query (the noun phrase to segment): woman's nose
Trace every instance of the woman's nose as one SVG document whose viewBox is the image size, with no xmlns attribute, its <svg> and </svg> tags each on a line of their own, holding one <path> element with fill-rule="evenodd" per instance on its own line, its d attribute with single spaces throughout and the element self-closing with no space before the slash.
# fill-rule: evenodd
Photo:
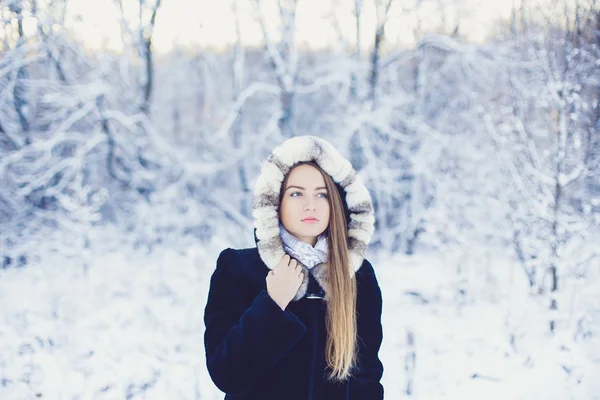
<svg viewBox="0 0 600 400">
<path fill-rule="evenodd" d="M 315 209 L 315 207 L 316 203 L 314 199 L 310 198 L 308 198 L 304 206 L 305 211 L 306 210 L 311 209 Z"/>
</svg>

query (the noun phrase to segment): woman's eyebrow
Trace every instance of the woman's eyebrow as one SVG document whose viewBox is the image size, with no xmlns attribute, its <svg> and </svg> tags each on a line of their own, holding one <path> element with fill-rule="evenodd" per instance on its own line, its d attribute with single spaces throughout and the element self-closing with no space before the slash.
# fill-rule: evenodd
<svg viewBox="0 0 600 400">
<path fill-rule="evenodd" d="M 291 185 L 287 187 L 286 191 L 291 188 L 296 188 L 302 190 L 307 190 L 304 187 L 295 185 Z M 326 189 L 326 187 L 318 187 L 314 189 L 317 190 Z"/>
</svg>

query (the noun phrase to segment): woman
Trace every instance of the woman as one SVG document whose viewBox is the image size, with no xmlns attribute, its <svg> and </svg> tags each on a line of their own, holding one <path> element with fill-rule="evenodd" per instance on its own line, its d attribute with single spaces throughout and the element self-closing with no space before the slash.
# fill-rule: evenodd
<svg viewBox="0 0 600 400">
<path fill-rule="evenodd" d="M 292 400 L 383 399 L 383 386 L 379 383 L 384 369 L 378 355 L 382 339 L 381 313 L 382 309 L 381 293 L 372 266 L 364 257 L 374 229 L 373 207 L 368 191 L 350 164 L 325 140 L 311 136 L 299 136 L 286 141 L 274 149 L 263 166 L 256 183 L 253 206 L 256 247 L 238 250 L 229 248 L 221 252 L 211 282 L 205 313 L 205 345 L 208 370 L 215 384 L 226 394 L 225 399 Z"/>
</svg>

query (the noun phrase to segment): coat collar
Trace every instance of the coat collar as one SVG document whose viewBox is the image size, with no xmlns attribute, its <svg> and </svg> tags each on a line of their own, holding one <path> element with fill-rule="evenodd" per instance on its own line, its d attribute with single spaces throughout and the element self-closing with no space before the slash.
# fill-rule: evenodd
<svg viewBox="0 0 600 400">
<path fill-rule="evenodd" d="M 274 149 L 263 164 L 255 185 L 253 203 L 253 213 L 256 243 L 260 257 L 269 269 L 277 267 L 284 254 L 283 246 L 279 233 L 279 223 L 278 214 L 280 187 L 285 177 L 295 164 L 304 161 L 312 161 L 321 167 L 343 191 L 342 196 L 346 204 L 349 216 L 348 230 L 349 266 L 349 273 L 354 274 L 362 264 L 374 230 L 374 212 L 370 195 L 361 178 L 346 159 L 326 140 L 313 136 L 297 136 L 285 141 Z M 311 272 L 327 293 L 326 270 L 326 262 L 314 267 Z M 305 294 L 309 274 L 305 274 L 305 279 L 295 298 L 296 301 Z"/>
</svg>

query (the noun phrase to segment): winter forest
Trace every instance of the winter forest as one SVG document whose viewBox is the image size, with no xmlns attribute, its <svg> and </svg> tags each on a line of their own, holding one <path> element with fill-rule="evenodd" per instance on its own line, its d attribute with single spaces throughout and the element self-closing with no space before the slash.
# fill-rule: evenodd
<svg viewBox="0 0 600 400">
<path fill-rule="evenodd" d="M 352 162 L 369 189 L 375 207 L 376 230 L 368 252 L 383 292 L 383 383 L 387 399 L 600 399 L 600 2 L 594 0 L 249 0 L 0 0 L 0 399 L 223 399 L 206 371 L 203 343 L 203 313 L 211 274 L 221 249 L 253 247 L 252 186 L 268 153 L 285 138 L 306 134 L 324 137 Z"/>
</svg>

